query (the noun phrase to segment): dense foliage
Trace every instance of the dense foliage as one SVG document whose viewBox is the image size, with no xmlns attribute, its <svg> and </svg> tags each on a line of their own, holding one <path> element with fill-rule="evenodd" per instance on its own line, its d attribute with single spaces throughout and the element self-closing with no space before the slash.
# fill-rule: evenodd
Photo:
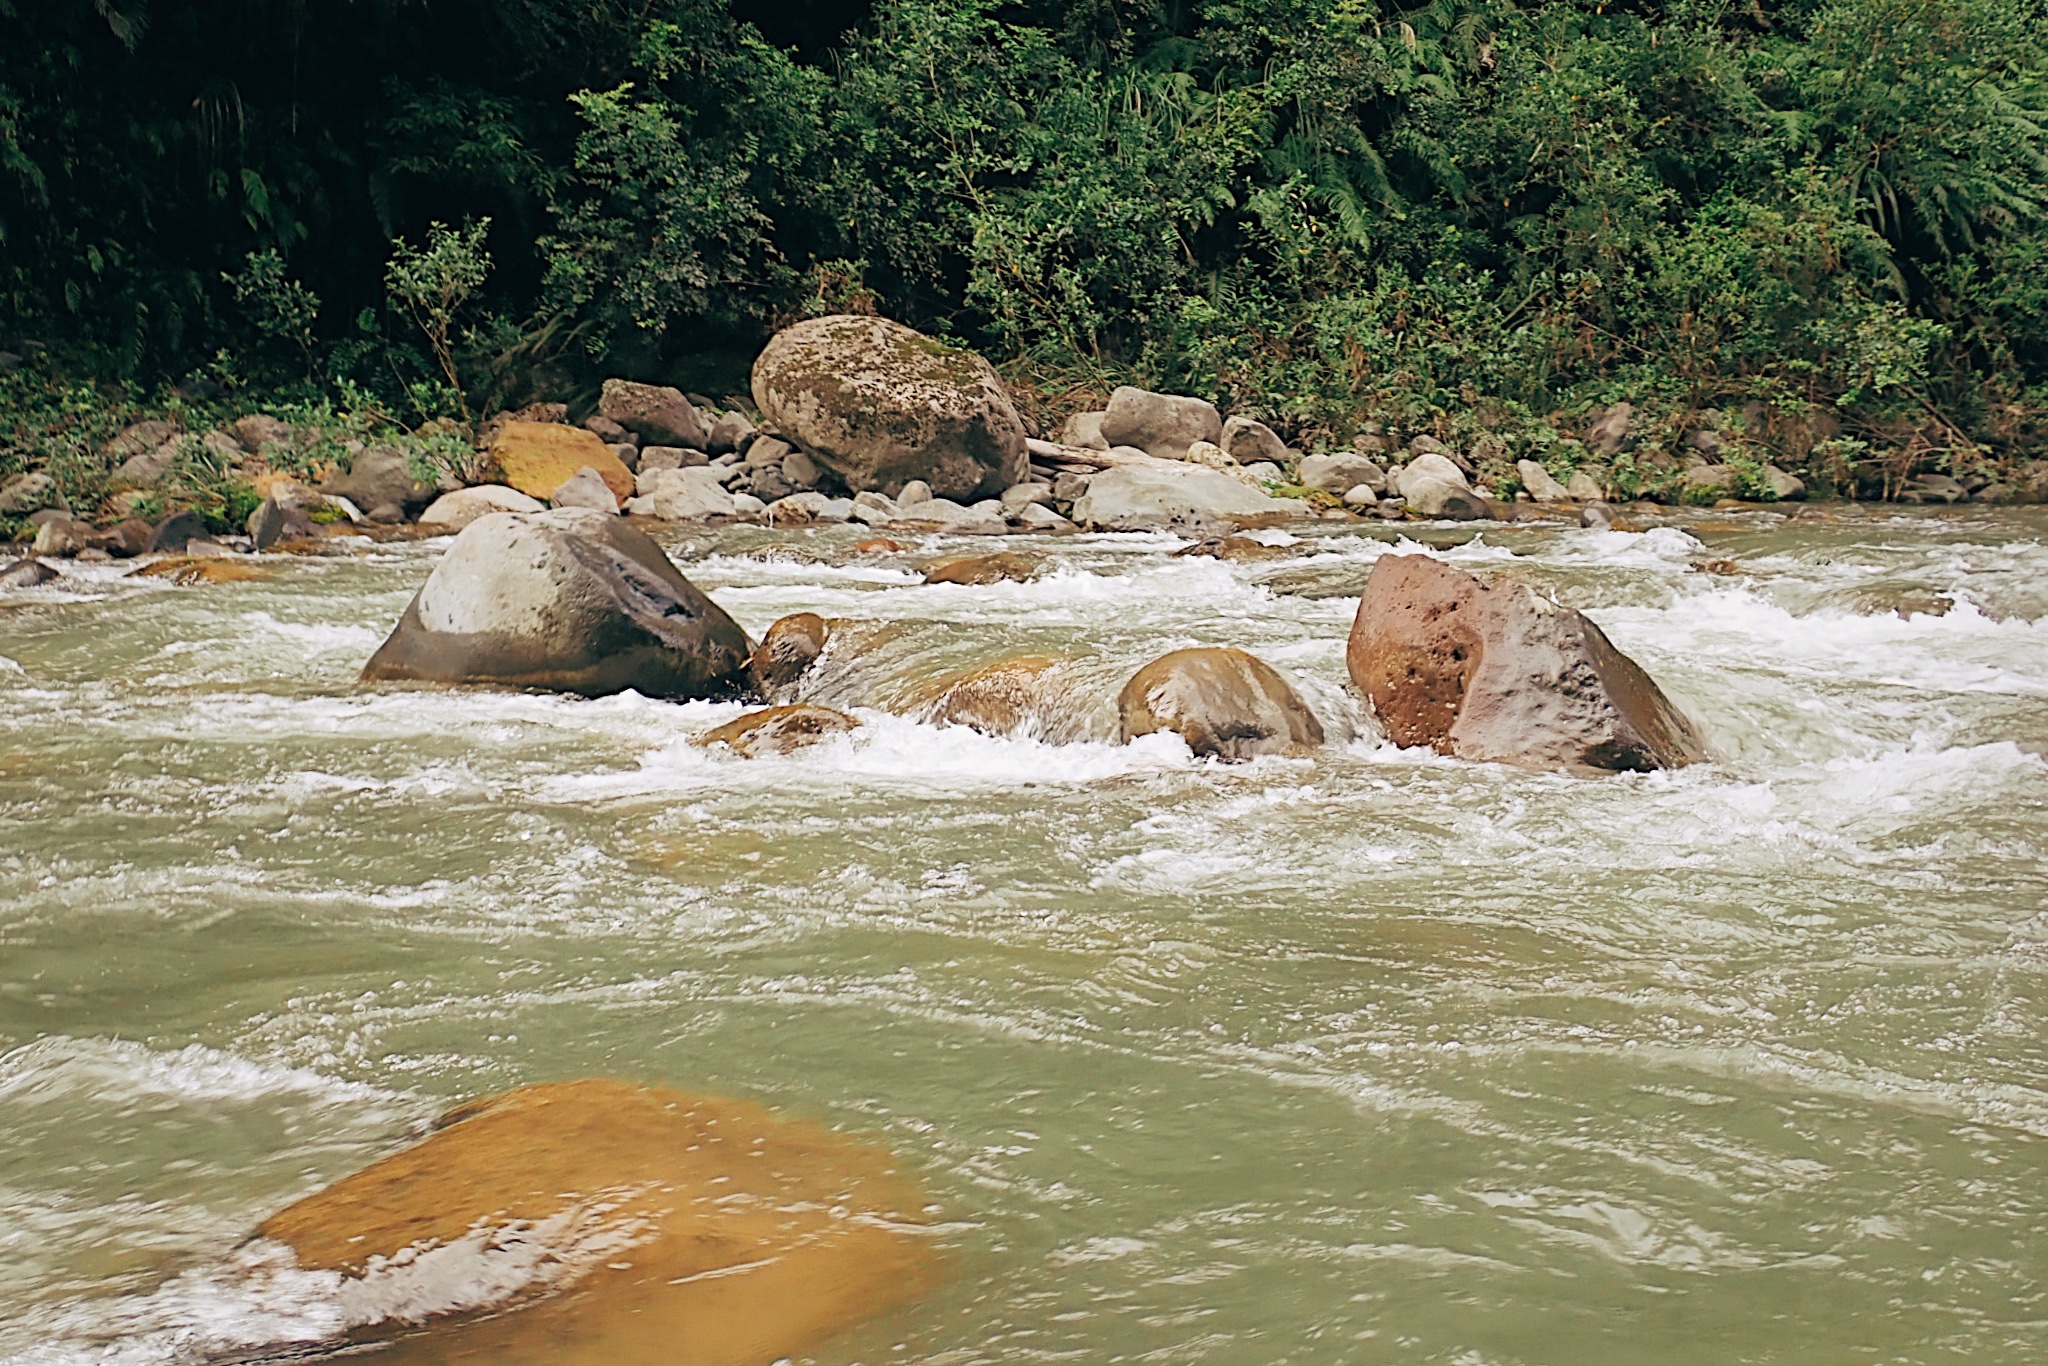
<svg viewBox="0 0 2048 1366">
<path fill-rule="evenodd" d="M 0 346 L 16 334 L 145 380 L 201 372 L 226 383 L 348 380 L 419 416 L 570 393 L 607 370 L 731 385 L 765 330 L 802 312 L 871 307 L 981 344 L 1027 383 L 1090 390 L 1126 376 L 1202 390 L 1291 426 L 1345 430 L 1371 419 L 1542 432 L 1553 415 L 1618 397 L 1797 421 L 1839 455 L 1877 444 L 1937 451 L 2028 442 L 2048 391 L 2048 67 L 2041 54 L 2044 0 L 1446 0 L 906 0 L 749 6 L 737 0 L 221 0 L 0 0 Z"/>
</svg>

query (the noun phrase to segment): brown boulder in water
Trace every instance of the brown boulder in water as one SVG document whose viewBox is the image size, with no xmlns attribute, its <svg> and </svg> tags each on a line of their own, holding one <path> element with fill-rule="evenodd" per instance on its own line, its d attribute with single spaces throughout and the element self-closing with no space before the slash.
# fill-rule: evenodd
<svg viewBox="0 0 2048 1366">
<path fill-rule="evenodd" d="M 258 1233 L 291 1247 L 302 1267 L 342 1274 L 341 1302 L 371 1336 L 396 1341 L 378 1361 L 533 1364 L 601 1360 L 609 1366 L 745 1366 L 796 1355 L 864 1318 L 913 1298 L 934 1279 L 921 1193 L 884 1152 L 746 1103 L 603 1079 L 532 1086 L 451 1110 L 438 1133 L 280 1211 Z"/>
<path fill-rule="evenodd" d="M 631 689 L 656 698 L 729 698 L 752 693 L 751 645 L 737 623 L 683 576 L 653 541 L 618 517 L 586 509 L 558 509 L 533 514 L 497 513 L 478 519 L 460 533 L 362 674 L 365 681 L 414 681 L 532 688 L 599 696 Z"/>
<path fill-rule="evenodd" d="M 925 583 L 983 586 L 1006 581 L 1026 582 L 1037 576 L 1045 565 L 1040 557 L 1010 552 L 1001 553 L 945 561 L 932 567 L 925 574 Z"/>
<path fill-rule="evenodd" d="M 231 558 L 207 556 L 175 556 L 162 559 L 130 572 L 128 578 L 166 578 L 179 585 L 215 584 L 264 580 L 270 576 L 266 570 Z"/>
<path fill-rule="evenodd" d="M 1348 639 L 1347 667 L 1354 684 L 1369 698 L 1392 739 L 1404 746 L 1424 745 L 1457 757 L 1580 773 L 1674 767 L 1705 758 L 1705 746 L 1691 721 L 1671 703 L 1643 670 L 1615 647 L 1585 615 L 1551 602 L 1520 582 L 1486 583 L 1426 555 L 1383 556 L 1374 566 Z"/>
<path fill-rule="evenodd" d="M 797 682 L 822 653 L 829 641 L 830 629 L 826 620 L 817 614 L 805 612 L 783 616 L 770 625 L 750 658 L 750 668 L 759 687 L 765 692 L 788 688 Z"/>
<path fill-rule="evenodd" d="M 1296 691 L 1275 669 L 1251 654 L 1237 649 L 1205 647 L 1173 651 L 1151 662 L 1135 673 L 1118 695 L 1118 706 L 1124 740 L 1161 731 L 1178 732 L 1195 755 L 1242 761 L 1260 755 L 1293 753 L 1323 743 L 1323 728 Z"/>
<path fill-rule="evenodd" d="M 836 735 L 860 728 L 858 719 L 834 709 L 804 704 L 773 707 L 748 713 L 706 732 L 694 742 L 702 747 L 723 746 L 741 757 L 756 758 L 769 754 L 786 754 Z"/>
<path fill-rule="evenodd" d="M 1078 737 L 1081 719 L 1070 699 L 1062 696 L 1058 684 L 1061 659 L 1033 654 L 1005 658 L 953 678 L 924 709 L 922 718 L 935 724 L 964 726 L 991 736 L 1030 734 L 1059 743 Z"/>
</svg>

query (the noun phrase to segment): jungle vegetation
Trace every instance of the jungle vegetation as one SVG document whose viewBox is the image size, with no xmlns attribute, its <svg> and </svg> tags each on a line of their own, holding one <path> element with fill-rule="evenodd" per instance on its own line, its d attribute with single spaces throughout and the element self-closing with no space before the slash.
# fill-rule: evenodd
<svg viewBox="0 0 2048 1366">
<path fill-rule="evenodd" d="M 410 423 L 585 393 L 607 373 L 733 392 L 766 333 L 805 313 L 870 308 L 980 346 L 1029 394 L 1060 398 L 1128 380 L 1204 393 L 1296 432 L 1346 433 L 1370 422 L 1511 429 L 1531 441 L 1610 400 L 1800 422 L 1841 462 L 1887 448 L 1994 451 L 2035 443 L 2048 393 L 2048 80 L 2040 0 L 809 0 L 0 0 L 0 343 L 38 371 L 139 386 L 336 395 Z"/>
</svg>

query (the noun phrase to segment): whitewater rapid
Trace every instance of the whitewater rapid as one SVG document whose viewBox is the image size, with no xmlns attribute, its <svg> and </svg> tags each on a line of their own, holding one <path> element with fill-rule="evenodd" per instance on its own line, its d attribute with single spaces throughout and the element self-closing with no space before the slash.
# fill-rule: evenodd
<svg viewBox="0 0 2048 1366">
<path fill-rule="evenodd" d="M 358 688 L 353 679 L 446 544 L 369 545 L 321 559 L 266 558 L 266 581 L 185 588 L 92 566 L 0 603 L 0 1360 L 188 1362 L 334 1335 L 347 1320 L 335 1283 L 242 1239 L 264 1214 L 388 1151 L 451 1100 L 537 1080 L 607 1074 L 760 1100 L 889 1145 L 943 1203 L 954 1270 L 936 1297 L 836 1342 L 818 1361 L 1591 1362 L 2030 1361 L 2048 1353 L 2048 1044 L 2048 522 L 2032 510 L 1888 514 L 1697 514 L 1641 534 L 1555 528 L 1299 526 L 1260 535 L 1291 554 L 1246 564 L 1174 556 L 1171 536 L 1085 536 L 1034 545 L 1052 568 L 1031 583 L 926 587 L 922 564 L 991 544 L 933 537 L 896 556 L 856 554 L 853 531 L 688 533 L 668 540 L 681 567 L 753 633 L 793 610 L 857 622 L 868 644 L 812 683 L 863 728 L 792 755 L 742 761 L 690 743 L 739 705 Z M 1587 780 L 1463 763 L 1387 744 L 1344 679 L 1343 639 L 1373 559 L 1417 550 L 1536 583 L 1586 611 L 1701 723 L 1716 758 L 1688 770 Z M 1157 653 L 1197 643 L 1249 648 L 1294 679 L 1332 737 L 1316 756 L 1217 766 L 1166 736 L 1113 744 L 1114 691 Z M 1019 652 L 1071 660 L 1072 742 L 926 724 L 912 702 L 933 679 Z"/>
</svg>

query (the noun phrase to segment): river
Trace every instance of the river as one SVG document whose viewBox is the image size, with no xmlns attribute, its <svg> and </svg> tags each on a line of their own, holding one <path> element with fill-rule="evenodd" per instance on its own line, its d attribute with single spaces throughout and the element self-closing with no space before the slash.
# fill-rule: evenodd
<svg viewBox="0 0 2048 1366">
<path fill-rule="evenodd" d="M 787 757 L 738 761 L 688 743 L 737 705 L 359 688 L 354 678 L 447 543 L 359 544 L 333 557 L 265 558 L 266 580 L 186 588 L 79 565 L 64 584 L 0 598 L 0 1360 L 197 1362 L 331 1330 L 330 1284 L 242 1240 L 268 1212 L 386 1153 L 451 1100 L 549 1079 L 608 1075 L 753 1100 L 887 1145 L 940 1207 L 947 1273 L 934 1293 L 831 1342 L 817 1363 L 1447 1363 L 1451 1366 L 2040 1361 L 2048 1355 L 2048 530 L 2041 510 L 1829 510 L 1803 516 L 1700 512 L 1641 534 L 1538 527 L 1298 525 L 1292 557 L 1245 563 L 1171 557 L 1169 536 L 1082 536 L 1040 545 L 1055 570 L 1030 584 L 923 586 L 922 552 L 1017 549 L 1019 542 L 915 540 L 905 555 L 855 554 L 857 530 L 664 532 L 678 563 L 753 634 L 793 610 L 876 623 L 857 661 L 827 661 L 816 698 L 860 713 L 865 729 Z M 1372 559 L 1420 543 L 1475 571 L 1518 575 L 1585 609 L 1703 725 L 1717 761 L 1683 771 L 1582 780 L 1453 761 L 1378 741 L 1344 679 L 1342 643 Z M 1317 757 L 1218 767 L 1164 737 L 1110 744 L 1115 687 L 1157 653 L 1193 643 L 1247 647 L 1294 677 L 1331 734 Z M 1071 701 L 1040 736 L 989 737 L 888 712 L 947 673 L 1023 650 L 1073 659 Z"/>
</svg>

